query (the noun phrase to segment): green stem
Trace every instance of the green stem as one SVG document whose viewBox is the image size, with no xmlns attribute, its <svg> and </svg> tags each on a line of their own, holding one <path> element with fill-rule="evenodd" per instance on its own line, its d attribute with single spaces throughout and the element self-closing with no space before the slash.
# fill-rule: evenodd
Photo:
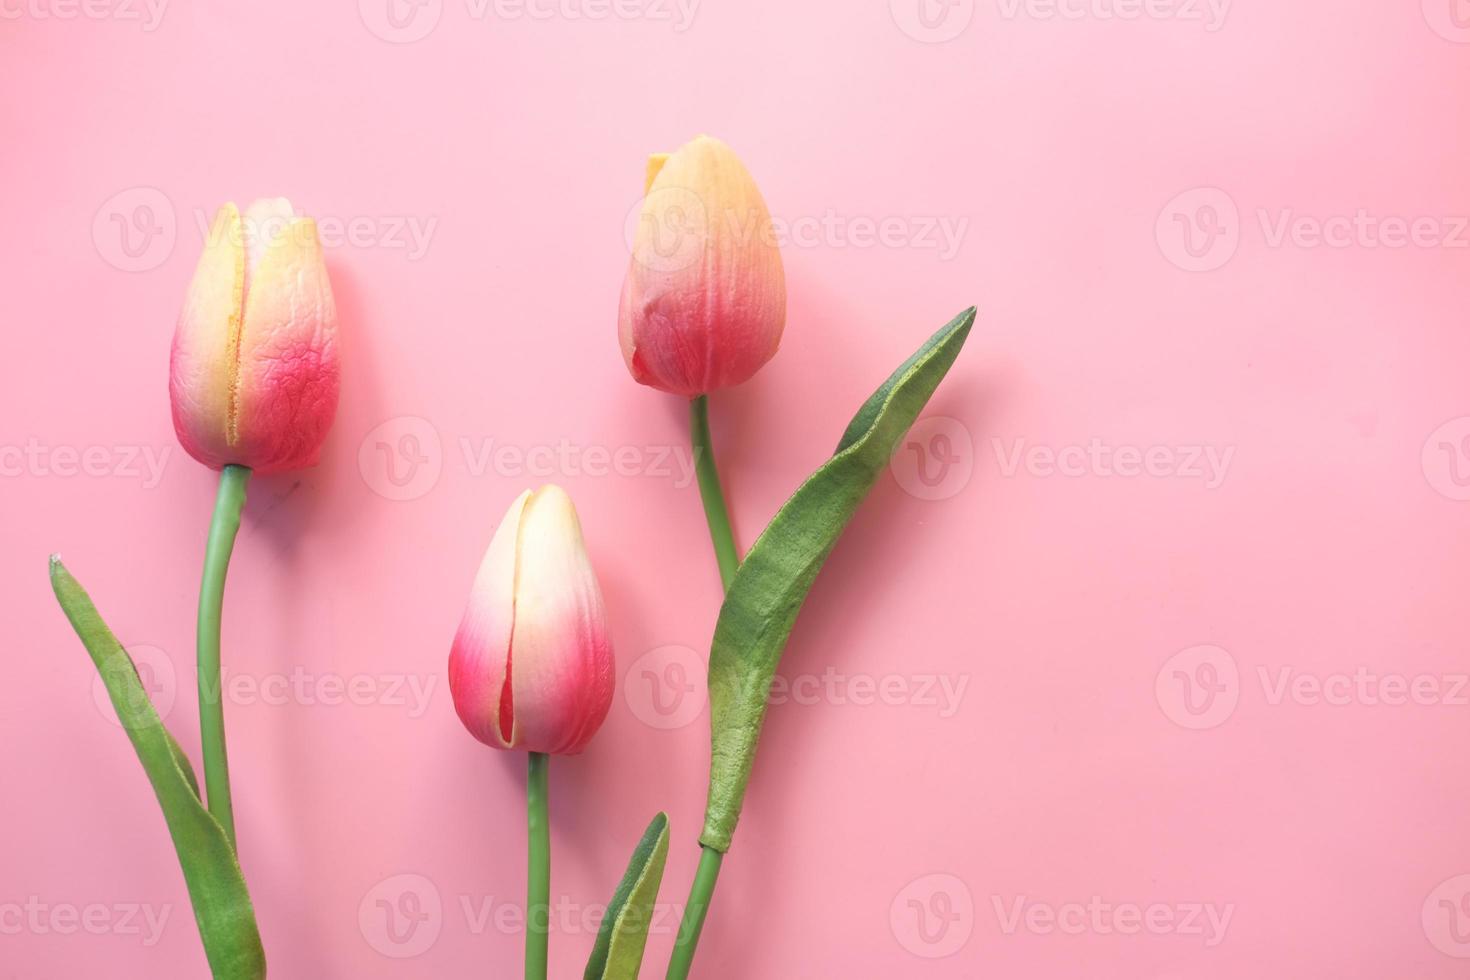
<svg viewBox="0 0 1470 980">
<path fill-rule="evenodd" d="M 691 401 L 690 417 L 692 446 L 698 483 L 723 587 L 727 591 L 740 563 L 720 482 L 709 430 L 707 396 L 701 395 Z"/>
<path fill-rule="evenodd" d="M 221 472 L 216 502 L 209 530 L 199 600 L 196 640 L 201 735 L 208 810 L 221 824 L 232 848 L 237 846 L 229 781 L 222 699 L 220 638 L 222 602 L 227 570 L 239 526 L 250 468 L 227 464 Z"/>
<path fill-rule="evenodd" d="M 707 914 L 724 855 L 706 846 L 701 847 L 701 857 L 677 937 L 666 976 L 667 980 L 684 980 L 688 977 L 697 945 Z"/>
<path fill-rule="evenodd" d="M 698 483 L 723 587 L 727 592 L 739 566 L 739 559 L 721 486 L 709 429 L 707 396 L 701 395 L 691 401 L 690 417 L 692 446 Z M 723 853 L 702 846 L 701 857 L 681 923 L 666 976 L 668 980 L 684 980 L 688 977 L 696 948 L 708 911 L 723 858 Z"/>
<path fill-rule="evenodd" d="M 548 964 L 548 939 L 550 888 L 549 865 L 548 776 L 549 755 L 533 752 L 529 756 L 527 793 L 528 807 L 528 881 L 525 980 L 546 980 Z"/>
</svg>

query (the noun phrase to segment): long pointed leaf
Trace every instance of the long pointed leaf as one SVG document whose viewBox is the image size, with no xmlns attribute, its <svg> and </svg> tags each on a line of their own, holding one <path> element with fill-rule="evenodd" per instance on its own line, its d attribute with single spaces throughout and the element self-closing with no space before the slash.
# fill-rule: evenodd
<svg viewBox="0 0 1470 980">
<path fill-rule="evenodd" d="M 668 851 L 668 821 L 665 813 L 659 813 L 650 823 L 637 846 L 603 919 L 583 980 L 637 980 Z"/>
<path fill-rule="evenodd" d="M 55 555 L 50 564 L 51 581 L 56 597 L 99 671 L 114 706 L 159 801 L 182 868 L 211 970 L 216 980 L 258 980 L 266 975 L 264 953 L 243 875 L 222 828 L 200 800 L 197 780 L 182 750 L 163 725 L 149 699 L 131 659 L 102 620 L 89 597 Z"/>
<path fill-rule="evenodd" d="M 780 509 L 742 562 L 723 603 L 714 634 L 709 667 L 712 742 L 709 796 L 701 843 L 721 852 L 728 850 L 741 810 L 776 668 L 803 602 L 820 568 L 856 510 L 882 472 L 903 434 L 909 429 L 956 358 L 975 320 L 973 307 L 947 324 L 891 375 L 861 407 L 848 426 L 833 457 L 817 470 Z"/>
</svg>

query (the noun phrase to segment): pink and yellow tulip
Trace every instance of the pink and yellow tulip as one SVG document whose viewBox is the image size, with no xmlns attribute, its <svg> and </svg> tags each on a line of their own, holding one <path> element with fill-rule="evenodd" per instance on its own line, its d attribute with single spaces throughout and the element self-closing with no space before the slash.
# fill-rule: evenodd
<svg viewBox="0 0 1470 980">
<path fill-rule="evenodd" d="M 449 683 L 458 715 L 475 738 L 491 746 L 552 754 L 574 754 L 582 749 L 605 720 L 613 696 L 614 664 L 600 588 L 584 547 L 579 521 L 570 497 L 555 484 L 522 493 L 510 507 L 494 535 L 480 567 L 449 657 Z"/>
<path fill-rule="evenodd" d="M 648 183 L 633 242 L 633 255 L 624 281 L 619 310 L 619 337 L 624 359 L 635 380 L 667 392 L 693 397 L 746 381 L 777 352 L 787 311 L 784 272 L 768 209 L 753 179 L 730 148 L 713 137 L 699 136 L 671 155 L 651 157 Z"/>
<path fill-rule="evenodd" d="M 233 203 L 226 203 L 217 213 L 188 291 L 174 337 L 171 359 L 170 392 L 174 426 L 181 444 L 197 460 L 217 469 L 233 463 L 265 474 L 314 466 L 337 409 L 340 375 L 336 310 L 314 220 L 296 215 L 286 198 L 256 200 L 242 215 Z"/>
</svg>

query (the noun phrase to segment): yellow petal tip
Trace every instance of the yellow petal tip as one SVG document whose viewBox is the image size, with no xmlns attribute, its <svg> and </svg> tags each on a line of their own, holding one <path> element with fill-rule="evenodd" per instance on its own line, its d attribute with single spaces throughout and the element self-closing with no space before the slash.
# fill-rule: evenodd
<svg viewBox="0 0 1470 980">
<path fill-rule="evenodd" d="M 645 195 L 650 191 L 657 176 L 672 154 L 666 153 L 649 154 L 646 166 L 645 187 Z"/>
</svg>

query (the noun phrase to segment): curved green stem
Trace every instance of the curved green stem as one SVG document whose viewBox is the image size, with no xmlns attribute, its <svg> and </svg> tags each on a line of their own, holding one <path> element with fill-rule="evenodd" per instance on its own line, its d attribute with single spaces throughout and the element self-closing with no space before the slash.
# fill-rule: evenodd
<svg viewBox="0 0 1470 980">
<path fill-rule="evenodd" d="M 667 980 L 685 980 L 689 974 L 698 940 L 702 931 L 724 855 L 706 846 L 701 846 L 701 857 L 681 923 L 666 976 Z"/>
<path fill-rule="evenodd" d="M 208 810 L 221 824 L 232 849 L 237 846 L 229 782 L 222 698 L 220 638 L 223 595 L 227 570 L 240 522 L 250 468 L 227 464 L 221 472 L 216 502 L 209 530 L 199 600 L 196 639 L 200 724 Z"/>
<path fill-rule="evenodd" d="M 707 396 L 701 395 L 691 401 L 690 419 L 691 427 L 691 442 L 698 483 L 723 587 L 727 591 L 740 563 L 720 482 L 709 430 Z"/>
<path fill-rule="evenodd" d="M 529 756 L 527 792 L 528 808 L 528 885 L 525 960 L 525 980 L 546 980 L 548 964 L 550 898 L 549 872 L 548 769 L 549 758 L 546 754 L 533 752 Z"/>
<path fill-rule="evenodd" d="M 707 396 L 702 395 L 690 401 L 691 442 L 699 487 L 723 588 L 727 592 L 739 566 L 739 559 L 721 486 L 709 430 Z M 701 857 L 666 975 L 667 980 L 685 980 L 691 968 L 696 947 L 707 915 L 723 857 L 722 853 L 702 846 Z"/>
</svg>

